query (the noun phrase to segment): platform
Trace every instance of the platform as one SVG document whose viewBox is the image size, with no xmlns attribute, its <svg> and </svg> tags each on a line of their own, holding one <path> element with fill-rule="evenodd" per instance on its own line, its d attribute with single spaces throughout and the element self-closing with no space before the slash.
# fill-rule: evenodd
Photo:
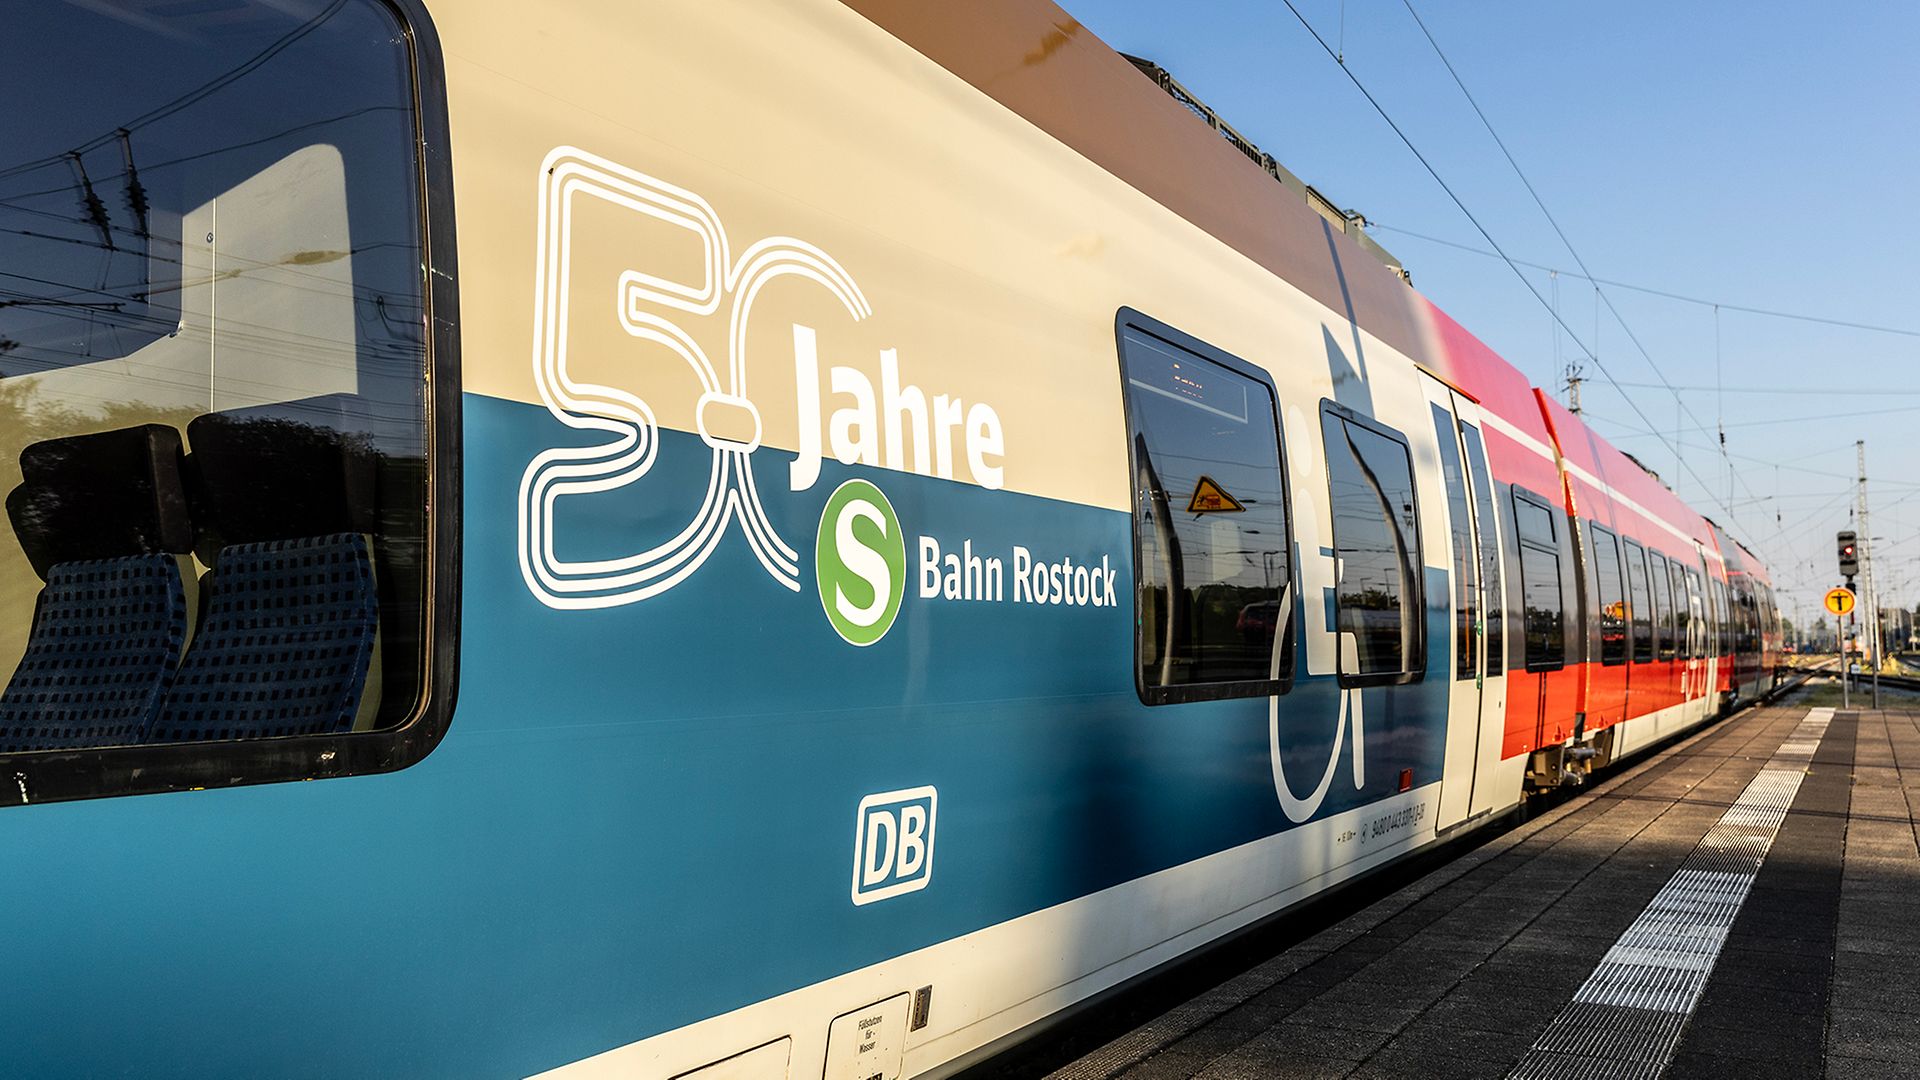
<svg viewBox="0 0 1920 1080">
<path fill-rule="evenodd" d="M 1920 698 L 1879 710 L 1836 710 L 1838 691 L 1800 691 L 1777 705 L 1743 713 L 1620 770 L 1569 800 L 1051 1074 L 1058 1080 L 1171 1078 L 1762 1077 L 1895 1078 L 1920 1072 Z"/>
</svg>

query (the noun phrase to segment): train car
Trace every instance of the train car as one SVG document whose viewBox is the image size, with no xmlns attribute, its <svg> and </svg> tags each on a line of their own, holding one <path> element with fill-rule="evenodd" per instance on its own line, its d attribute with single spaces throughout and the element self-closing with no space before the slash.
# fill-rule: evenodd
<svg viewBox="0 0 1920 1080">
<path fill-rule="evenodd" d="M 25 5 L 0 45 L 11 78 L 38 91 L 0 123 L 0 475 L 11 533 L 0 544 L 0 839 L 11 990 L 0 1036 L 19 1075 L 605 1076 L 755 1080 L 950 1074 L 1207 945 L 1503 812 L 1768 686 L 1771 604 L 1764 566 L 1424 299 L 1346 214 L 1046 0 L 937 5 L 885 0 L 497 3 L 471 0 L 236 0 L 216 5 Z"/>
</svg>

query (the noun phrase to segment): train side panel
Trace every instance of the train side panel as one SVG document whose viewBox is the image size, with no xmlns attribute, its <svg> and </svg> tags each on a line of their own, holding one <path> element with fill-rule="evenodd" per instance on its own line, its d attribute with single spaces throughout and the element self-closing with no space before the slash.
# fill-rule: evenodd
<svg viewBox="0 0 1920 1080">
<path fill-rule="evenodd" d="M 861 17 L 829 3 L 780 10 L 580 4 L 559 13 L 550 45 L 506 24 L 446 20 L 471 340 L 501 343 L 469 354 L 468 568 L 472 603 L 462 729 L 478 740 L 500 729 L 591 733 L 596 761 L 622 777 L 552 794 L 642 876 L 608 882 L 621 904 L 546 942 L 550 964 L 614 960 L 630 974 L 557 990 L 538 1026 L 605 1032 L 572 1047 L 584 1070 L 672 1073 L 788 1037 L 797 1076 L 818 1066 L 833 1018 L 932 985 L 929 1024 L 905 1039 L 908 1072 L 932 1067 L 1431 838 L 1445 741 L 1446 574 L 1424 564 L 1423 681 L 1348 691 L 1337 685 L 1323 401 L 1403 433 L 1422 492 L 1414 507 L 1428 552 L 1445 532 L 1428 411 L 1408 359 L 1062 145 Z M 1284 696 L 1146 707 L 1135 690 L 1132 501 L 1114 319 L 1127 307 L 1272 374 L 1291 485 L 1293 586 L 1302 598 L 1293 688 Z M 834 553 L 835 493 L 852 483 L 881 491 L 905 541 L 905 592 L 890 631 L 864 645 L 841 631 L 823 561 Z M 927 792 L 929 877 L 876 897 L 862 884 L 874 836 L 861 809 L 905 792 Z M 619 415 L 623 393 L 641 400 L 658 423 L 657 460 L 631 485 L 574 493 L 562 486 L 613 457 L 595 419 Z M 706 549 L 650 578 L 643 557 L 697 517 L 717 460 L 753 480 L 720 493 L 739 504 Z M 720 392 L 753 403 L 753 450 L 715 450 L 713 392 L 678 332 L 709 357 Z M 1098 568 L 1111 591 L 1104 605 L 1039 600 L 1024 573 L 1064 564 Z M 633 210 L 661 192 L 725 232 L 724 247 Z M 774 238 L 812 269 L 754 281 L 751 258 Z M 902 398 L 925 401 L 933 443 L 924 458 Z M 681 296 L 720 281 L 717 311 Z M 955 402 L 965 410 L 944 436 L 930 421 Z"/>
<path fill-rule="evenodd" d="M 1657 658 L 1602 685 L 1588 519 L 1678 552 L 1689 535 L 1726 554 L 1735 546 L 1557 412 L 1522 376 L 1049 3 L 570 2 L 530 8 L 476 0 L 434 5 L 450 131 L 461 318 L 462 513 L 459 705 L 443 742 L 395 773 L 7 808 L 0 816 L 0 854 L 23 882 L 0 905 L 21 935 L 9 957 L 22 987 L 0 1024 L 14 1066 L 26 1074 L 677 1075 L 733 1057 L 775 1076 L 821 1077 L 851 1030 L 885 1029 L 906 1076 L 940 1070 L 1122 982 L 1518 804 L 1540 754 L 1617 726 L 1640 743 L 1701 714 L 1696 678 Z M 1201 537 L 1191 611 L 1222 652 L 1269 640 L 1271 667 L 1231 692 L 1188 694 L 1147 652 L 1148 550 L 1178 535 Z M 1151 442 L 1136 415 L 1142 394 L 1196 408 L 1201 430 L 1274 430 L 1271 475 Z M 1770 646 L 1754 613 L 1752 658 L 1727 686 L 1750 693 Z M 1151 338 L 1163 362 L 1152 379 L 1123 365 L 1130 343 Z M 1764 569 L 1741 560 L 1742 612 L 1764 608 Z M 1478 626 L 1458 608 L 1469 558 L 1484 587 Z M 1343 534 L 1378 508 L 1381 540 Z M 1404 488 L 1355 461 L 1403 468 Z"/>
</svg>

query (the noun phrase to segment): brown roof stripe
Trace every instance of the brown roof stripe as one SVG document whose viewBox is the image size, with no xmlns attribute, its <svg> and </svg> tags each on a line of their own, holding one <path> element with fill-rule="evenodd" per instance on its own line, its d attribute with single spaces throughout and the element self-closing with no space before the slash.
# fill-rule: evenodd
<svg viewBox="0 0 1920 1080">
<path fill-rule="evenodd" d="M 968 0 L 962 3 L 921 0 L 842 0 L 872 22 L 1127 183 L 1265 267 L 1410 357 L 1424 359 L 1421 300 L 1403 281 L 1197 119 L 1066 12 L 1046 0 Z"/>
</svg>

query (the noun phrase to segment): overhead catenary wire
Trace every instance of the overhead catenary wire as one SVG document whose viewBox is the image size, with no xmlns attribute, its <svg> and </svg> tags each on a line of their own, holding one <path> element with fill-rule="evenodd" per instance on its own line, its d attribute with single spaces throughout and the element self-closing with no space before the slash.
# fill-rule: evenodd
<svg viewBox="0 0 1920 1080">
<path fill-rule="evenodd" d="M 1680 385 L 1675 388 L 1683 391 L 1706 392 L 1720 392 L 1730 394 L 1786 395 L 1798 397 L 1812 395 L 1842 396 L 1859 399 L 1863 392 L 1857 388 L 1840 388 L 1829 385 L 1821 387 L 1801 386 L 1782 386 L 1775 384 L 1763 386 L 1739 386 L 1722 388 L 1705 386 Z M 1901 396 L 1920 396 L 1920 389 L 1894 389 L 1875 386 L 1871 392 L 1872 397 Z M 1621 386 L 1634 388 L 1661 389 L 1660 384 L 1622 381 Z"/>
<path fill-rule="evenodd" d="M 1563 320 L 1539 290 L 1495 239 L 1387 111 L 1301 12 L 1292 0 L 1283 0 L 1288 9 L 1367 101 L 1443 191 L 1505 263 L 1539 304 L 1551 313 L 1562 331 L 1590 357 L 1593 352 L 1579 338 L 1577 333 Z M 1637 404 L 1621 390 L 1621 397 L 1651 432 L 1657 427 Z M 1710 488 L 1684 460 L 1682 466 L 1711 498 L 1717 501 Z M 1598 357 L 1592 357 L 1596 368 L 1608 381 L 1619 389 L 1613 375 Z M 1623 327 L 1644 356 L 1647 352 L 1623 321 Z M 1737 517 L 1731 508 L 1721 502 L 1731 522 L 1737 523 Z"/>
<path fill-rule="evenodd" d="M 66 151 L 0 168 L 0 180 L 22 174 L 61 161 L 71 154 L 82 154 L 112 141 L 123 133 L 133 132 L 182 110 L 248 75 L 328 21 L 345 6 L 347 0 L 333 0 L 326 7 L 237 66 L 189 90 L 185 93 Z"/>
<path fill-rule="evenodd" d="M 1587 280 L 1594 283 L 1598 292 L 1598 282 L 1577 250 L 1478 103 L 1412 4 L 1411 0 L 1401 0 L 1404 6 L 1508 163 Z M 1667 380 L 1611 300 L 1601 291 L 1601 299 L 1648 362 L 1656 377 L 1664 384 Z M 1691 417 L 1692 411 L 1676 391 L 1672 391 L 1681 408 Z"/>
<path fill-rule="evenodd" d="M 1730 456 L 1759 465 L 1826 478 L 1852 480 L 1851 474 L 1809 468 L 1803 465 L 1789 464 L 1743 454 L 1731 454 Z M 1637 428 L 1629 422 L 1596 414 L 1592 418 L 1621 430 L 1618 438 L 1661 438 L 1663 433 Z M 1920 481 L 1879 481 L 1883 486 L 1912 487 L 1920 488 Z M 1802 460 L 1840 451 L 1841 447 L 1823 451 L 1813 451 L 1802 456 Z M 1714 448 L 1697 443 L 1684 443 L 1688 449 L 1709 452 Z"/>
<path fill-rule="evenodd" d="M 1654 375 L 1673 396 L 1678 412 L 1692 418 L 1697 424 L 1702 422 L 1678 391 L 1674 389 L 1661 368 L 1653 359 L 1649 351 L 1613 302 L 1612 298 L 1599 289 L 1599 283 L 1532 183 L 1490 121 L 1431 32 L 1412 5 L 1412 0 L 1401 0 L 1404 6 L 1489 134 L 1541 212 L 1587 279 L 1595 284 L 1596 291 L 1635 348 L 1643 358 Z M 1729 488 L 1726 500 L 1721 503 L 1731 518 L 1735 517 L 1730 504 L 1733 483 L 1737 482 L 1743 487 L 1749 487 L 1723 452 L 1722 459 L 1729 476 Z M 1683 469 L 1705 488 L 1705 483 L 1684 460 L 1676 446 L 1675 452 L 1676 469 Z M 1596 364 L 1618 392 L 1619 385 L 1596 359 Z M 1629 401 L 1636 414 L 1644 415 L 1636 404 Z M 1491 238 L 1483 228 L 1480 233 L 1492 243 Z M 1502 258 L 1506 258 L 1504 251 L 1494 244 Z M 1715 497 L 1709 488 L 1709 499 Z M 1620 391 L 1624 399 L 1624 391 Z"/>
<path fill-rule="evenodd" d="M 1564 276 L 1585 280 L 1592 284 L 1642 293 L 1692 305 L 1778 319 L 1808 322 L 1868 332 L 1920 338 L 1920 329 L 1887 326 L 1827 316 L 1781 310 L 1693 296 L 1654 287 L 1613 279 L 1590 277 L 1576 270 L 1523 259 L 1512 259 L 1519 265 L 1544 272 L 1556 272 Z M 1488 258 L 1504 258 L 1500 253 L 1383 222 L 1369 215 L 1366 226 L 1371 230 L 1381 230 Z M 1704 389 L 1697 386 L 1683 389 Z"/>
</svg>

